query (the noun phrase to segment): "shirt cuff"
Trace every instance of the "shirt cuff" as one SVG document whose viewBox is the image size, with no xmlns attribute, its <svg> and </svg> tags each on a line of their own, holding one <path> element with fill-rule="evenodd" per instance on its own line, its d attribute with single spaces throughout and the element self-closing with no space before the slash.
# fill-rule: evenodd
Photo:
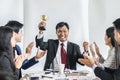
<svg viewBox="0 0 120 80">
<path fill-rule="evenodd" d="M 38 39 L 42 38 L 44 35 L 39 33 L 38 32 L 37 39 Z"/>
<path fill-rule="evenodd" d="M 94 71 L 97 66 L 95 63 L 92 67 L 92 68 Z"/>
<path fill-rule="evenodd" d="M 98 67 L 95 63 L 92 67 L 93 71 L 94 71 L 96 67 Z M 102 65 L 101 64 L 101 69 L 104 70 L 105 70 L 105 67 Z"/>
<path fill-rule="evenodd" d="M 102 64 L 101 66 L 102 70 L 105 70 L 105 68 Z"/>
<path fill-rule="evenodd" d="M 36 61 L 38 61 L 40 60 L 34 57 L 35 62 Z"/>
</svg>

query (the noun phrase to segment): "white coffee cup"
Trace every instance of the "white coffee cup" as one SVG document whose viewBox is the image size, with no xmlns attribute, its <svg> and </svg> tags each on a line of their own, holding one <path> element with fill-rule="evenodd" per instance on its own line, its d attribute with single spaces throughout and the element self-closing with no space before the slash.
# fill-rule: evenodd
<svg viewBox="0 0 120 80">
<path fill-rule="evenodd" d="M 58 68 L 59 74 L 64 74 L 64 72 L 65 64 L 58 64 Z"/>
</svg>

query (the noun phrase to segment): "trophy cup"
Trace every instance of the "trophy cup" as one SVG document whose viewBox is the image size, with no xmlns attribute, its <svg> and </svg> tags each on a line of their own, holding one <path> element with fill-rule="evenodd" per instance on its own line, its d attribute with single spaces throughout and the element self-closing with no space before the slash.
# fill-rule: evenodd
<svg viewBox="0 0 120 80">
<path fill-rule="evenodd" d="M 39 30 L 46 30 L 45 25 L 46 27 L 46 23 L 47 17 L 46 15 L 42 15 L 41 17 L 42 21 L 40 22 L 38 28 L 39 26 Z"/>
</svg>

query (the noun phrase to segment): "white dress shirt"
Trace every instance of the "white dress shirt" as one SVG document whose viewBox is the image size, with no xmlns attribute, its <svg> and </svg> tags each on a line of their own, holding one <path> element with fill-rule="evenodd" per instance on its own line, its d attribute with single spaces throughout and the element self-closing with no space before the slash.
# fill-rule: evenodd
<svg viewBox="0 0 120 80">
<path fill-rule="evenodd" d="M 54 59 L 54 68 L 56 69 L 57 68 L 57 64 L 61 64 L 61 43 L 63 42 L 59 41 L 58 49 L 57 50 L 56 57 Z M 62 44 L 64 44 L 64 48 L 67 54 L 67 42 L 69 41 L 66 41 Z"/>
</svg>

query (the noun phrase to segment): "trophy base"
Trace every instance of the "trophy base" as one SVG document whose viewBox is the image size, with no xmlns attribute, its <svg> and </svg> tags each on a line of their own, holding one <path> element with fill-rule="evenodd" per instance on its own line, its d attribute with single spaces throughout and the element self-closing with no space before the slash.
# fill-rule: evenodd
<svg viewBox="0 0 120 80">
<path fill-rule="evenodd" d="M 44 27 L 39 27 L 39 30 L 46 30 L 46 28 Z"/>
</svg>

